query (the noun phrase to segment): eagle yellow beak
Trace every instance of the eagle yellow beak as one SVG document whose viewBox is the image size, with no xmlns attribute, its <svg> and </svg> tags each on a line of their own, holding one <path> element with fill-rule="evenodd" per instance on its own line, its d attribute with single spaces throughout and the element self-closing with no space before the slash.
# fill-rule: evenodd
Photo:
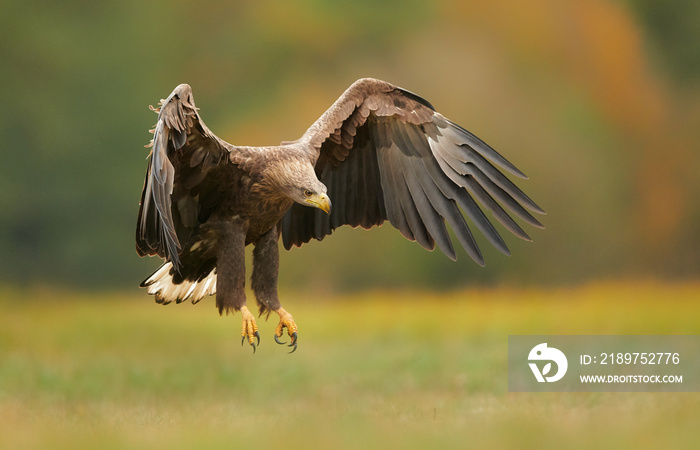
<svg viewBox="0 0 700 450">
<path fill-rule="evenodd" d="M 305 200 L 309 205 L 320 209 L 324 211 L 325 213 L 330 214 L 331 210 L 331 202 L 329 198 L 326 194 L 315 194 Z"/>
</svg>

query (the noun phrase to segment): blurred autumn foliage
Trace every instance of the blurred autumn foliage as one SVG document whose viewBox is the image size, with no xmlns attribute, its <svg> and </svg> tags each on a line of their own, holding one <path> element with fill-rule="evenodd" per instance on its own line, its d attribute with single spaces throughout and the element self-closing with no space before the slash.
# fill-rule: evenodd
<svg viewBox="0 0 700 450">
<path fill-rule="evenodd" d="M 514 256 L 508 259 L 483 245 L 488 265 L 480 269 L 462 253 L 457 264 L 409 243 L 387 225 L 369 232 L 343 228 L 320 244 L 316 242 L 282 255 L 281 281 L 290 288 L 323 290 L 404 285 L 445 288 L 471 283 L 560 284 L 595 278 L 632 277 L 695 278 L 700 268 L 698 150 L 700 146 L 700 3 L 675 0 L 665 2 L 596 0 L 464 1 L 225 1 L 5 1 L 0 5 L 0 80 L 2 87 L 0 189 L 0 278 L 9 283 L 136 286 L 157 263 L 137 258 L 132 246 L 135 221 L 148 151 L 143 148 L 156 117 L 147 109 L 183 81 L 191 84 L 204 121 L 223 139 L 243 145 L 273 144 L 298 137 L 353 80 L 367 75 L 384 79 L 426 97 L 440 112 L 483 138 L 531 177 L 518 184 L 550 214 L 542 219 L 547 230 L 530 230 L 534 244 L 506 237 Z"/>
</svg>

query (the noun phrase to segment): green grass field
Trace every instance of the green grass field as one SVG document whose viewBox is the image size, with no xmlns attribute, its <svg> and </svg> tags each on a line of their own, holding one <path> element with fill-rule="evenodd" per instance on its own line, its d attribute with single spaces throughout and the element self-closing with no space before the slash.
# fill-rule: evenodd
<svg viewBox="0 0 700 450">
<path fill-rule="evenodd" d="M 156 305 L 148 295 L 76 294 L 45 289 L 23 292 L 7 289 L 0 292 L 0 443 L 2 448 L 333 448 L 594 448 L 696 448 L 700 413 L 700 393 L 507 393 L 507 335 L 512 334 L 699 334 L 700 326 L 700 286 L 692 284 L 627 283 L 591 284 L 573 289 L 487 289 L 439 294 L 420 292 L 375 292 L 346 297 L 312 298 L 287 293 L 282 301 L 300 326 L 299 350 L 291 356 L 271 338 L 277 319 L 259 322 L 263 342 L 254 356 L 248 346 L 241 347 L 239 317 L 218 317 L 211 298 L 197 305 Z"/>
</svg>

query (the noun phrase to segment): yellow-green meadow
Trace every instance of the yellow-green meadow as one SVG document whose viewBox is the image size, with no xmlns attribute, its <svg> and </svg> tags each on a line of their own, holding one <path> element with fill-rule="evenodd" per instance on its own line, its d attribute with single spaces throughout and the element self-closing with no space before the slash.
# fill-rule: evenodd
<svg viewBox="0 0 700 450">
<path fill-rule="evenodd" d="M 196 305 L 157 306 L 146 294 L 71 293 L 37 289 L 26 291 L 3 289 L 0 304 L 0 429 L 4 448 L 230 448 L 462 448 L 479 445 L 492 447 L 589 448 L 596 446 L 627 448 L 689 447 L 696 441 L 700 393 L 507 393 L 507 338 L 509 334 L 696 334 L 700 328 L 700 285 L 647 282 L 614 282 L 567 288 L 494 288 L 444 293 L 414 292 L 373 292 L 317 299 L 287 292 L 284 297 L 300 328 L 299 349 L 292 355 L 272 340 L 276 318 L 259 321 L 262 342 L 254 356 L 249 346 L 241 346 L 239 317 L 218 317 L 211 297 Z"/>
</svg>

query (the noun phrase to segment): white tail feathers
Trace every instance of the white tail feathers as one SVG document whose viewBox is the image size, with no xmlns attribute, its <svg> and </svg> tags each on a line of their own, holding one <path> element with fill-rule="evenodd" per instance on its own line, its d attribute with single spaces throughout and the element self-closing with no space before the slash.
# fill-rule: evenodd
<svg viewBox="0 0 700 450">
<path fill-rule="evenodd" d="M 208 295 L 214 295 L 216 292 L 216 271 L 215 267 L 206 277 L 198 281 L 193 281 L 185 280 L 178 284 L 173 284 L 173 275 L 171 274 L 172 262 L 168 262 L 163 265 L 140 285 L 148 288 L 148 294 L 155 295 L 156 303 L 168 304 L 174 301 L 180 303 L 187 300 L 191 300 L 193 304 L 198 302 L 204 297 Z"/>
</svg>

